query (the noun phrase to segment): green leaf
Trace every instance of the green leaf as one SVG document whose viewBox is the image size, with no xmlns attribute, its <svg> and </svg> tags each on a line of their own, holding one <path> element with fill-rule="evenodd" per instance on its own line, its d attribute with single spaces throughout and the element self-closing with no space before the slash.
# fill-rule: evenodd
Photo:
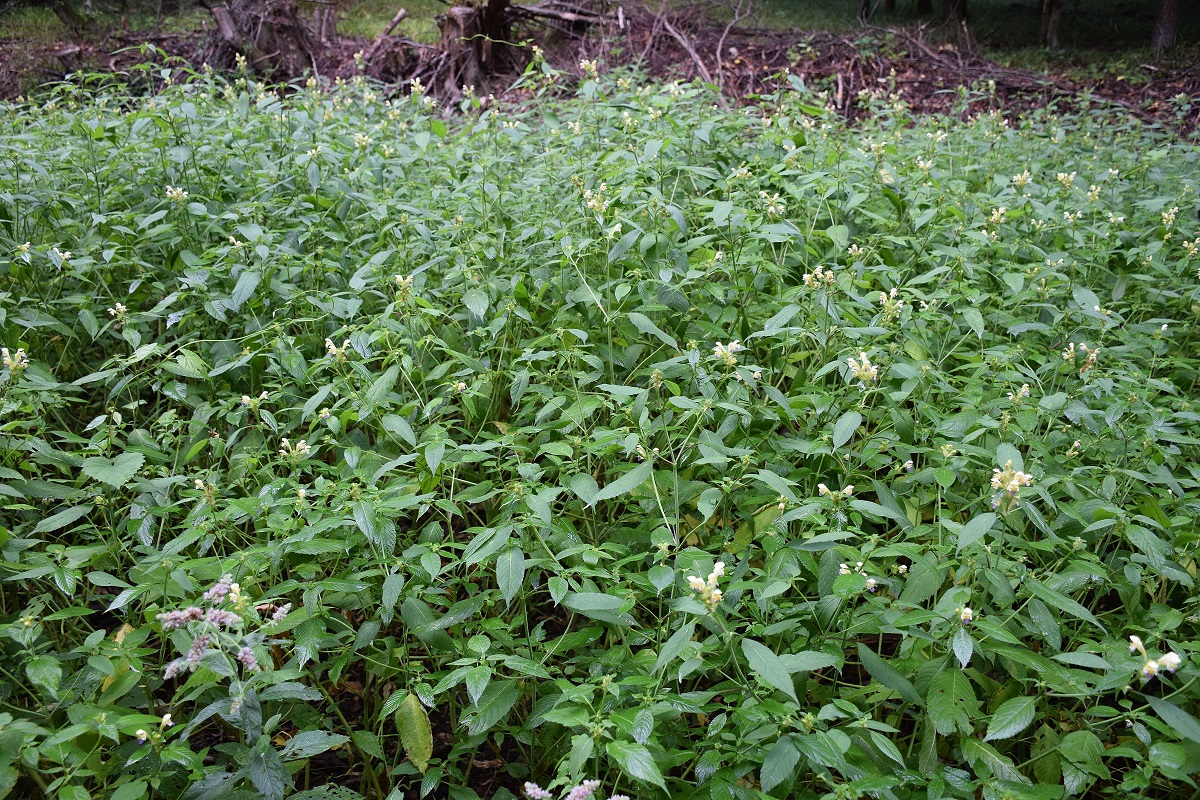
<svg viewBox="0 0 1200 800">
<path fill-rule="evenodd" d="M 250 780 L 262 800 L 282 800 L 286 793 L 287 786 L 291 784 L 291 779 L 269 737 L 263 735 L 251 753 L 246 766 Z"/>
<path fill-rule="evenodd" d="M 42 520 L 33 530 L 33 534 L 37 534 L 55 531 L 72 523 L 87 515 L 95 506 L 86 503 L 86 505 L 72 506 Z"/>
<path fill-rule="evenodd" d="M 990 512 L 975 517 L 960 528 L 958 532 L 957 545 L 958 552 L 983 538 L 993 527 L 997 519 L 997 514 Z"/>
<path fill-rule="evenodd" d="M 463 302 L 471 313 L 478 317 L 483 318 L 487 311 L 490 302 L 487 293 L 478 288 L 471 288 L 463 296 Z"/>
<path fill-rule="evenodd" d="M 831 445 L 834 450 L 838 449 L 849 441 L 860 426 L 862 422 L 862 415 L 856 411 L 850 411 L 842 415 L 834 425 Z"/>
<path fill-rule="evenodd" d="M 468 734 L 472 736 L 488 731 L 505 718 L 519 697 L 519 690 L 516 680 L 507 679 L 492 682 L 473 709 L 468 721 Z"/>
<path fill-rule="evenodd" d="M 409 693 L 400 704 L 395 713 L 395 722 L 405 754 L 413 764 L 422 774 L 426 772 L 433 748 L 432 731 L 427 713 L 415 694 Z"/>
<path fill-rule="evenodd" d="M 1150 695 L 1144 695 L 1145 699 L 1163 721 L 1176 733 L 1196 743 L 1200 743 L 1200 721 L 1190 714 L 1169 701 Z"/>
<path fill-rule="evenodd" d="M 114 460 L 103 457 L 93 457 L 85 459 L 82 465 L 82 470 L 87 476 L 117 488 L 121 488 L 132 479 L 145 462 L 145 456 L 140 453 L 132 452 L 119 454 Z"/>
<path fill-rule="evenodd" d="M 1020 697 L 1010 699 L 1001 705 L 992 716 L 988 726 L 984 741 L 988 741 L 1011 738 L 1024 730 L 1031 724 L 1034 718 L 1037 699 L 1032 697 Z"/>
<path fill-rule="evenodd" d="M 394 364 L 383 374 L 376 379 L 363 395 L 360 417 L 365 418 L 373 408 L 382 404 L 394 388 L 400 373 L 400 365 Z"/>
<path fill-rule="evenodd" d="M 511 604 L 512 600 L 521 588 L 525 574 L 525 559 L 523 551 L 518 546 L 513 546 L 501 552 L 497 558 L 496 564 L 497 580 L 500 591 L 507 604 Z"/>
<path fill-rule="evenodd" d="M 26 663 L 25 672 L 30 681 L 38 687 L 47 691 L 51 696 L 55 696 L 60 685 L 62 677 L 62 666 L 60 661 L 52 655 L 41 655 L 31 659 Z"/>
<path fill-rule="evenodd" d="M 971 659 L 974 648 L 974 643 L 971 637 L 966 631 L 964 627 L 959 626 L 955 633 L 952 642 L 952 649 L 955 655 L 958 659 L 963 669 L 966 669 Z"/>
<path fill-rule="evenodd" d="M 606 746 L 606 752 L 620 767 L 624 773 L 638 780 L 644 781 L 664 789 L 666 785 L 660 770 L 649 750 L 644 746 L 633 742 L 621 741 L 609 741 Z"/>
<path fill-rule="evenodd" d="M 971 716 L 973 712 L 977 712 L 977 700 L 969 680 L 963 672 L 954 668 L 946 668 L 931 681 L 926 698 L 928 711 L 938 733 L 945 736 L 958 732 L 969 736 L 973 729 Z"/>
<path fill-rule="evenodd" d="M 987 772 L 995 779 L 1031 785 L 1031 781 L 1018 770 L 1011 760 L 997 752 L 992 746 L 972 737 L 966 736 L 961 739 L 961 746 L 963 755 L 974 770 L 978 773 L 981 766 L 986 768 Z"/>
<path fill-rule="evenodd" d="M 629 312 L 627 317 L 641 333 L 655 336 L 655 337 L 675 350 L 679 349 L 676 339 L 663 331 L 651 320 L 643 314 L 636 312 Z"/>
<path fill-rule="evenodd" d="M 791 736 L 783 736 L 772 746 L 763 760 L 760 772 L 760 784 L 763 792 L 769 792 L 777 786 L 792 778 L 801 755 Z"/>
<path fill-rule="evenodd" d="M 611 499 L 628 493 L 640 486 L 651 476 L 653 467 L 651 461 L 644 461 L 633 469 L 621 475 L 618 479 L 607 485 L 596 494 L 592 501 L 588 503 L 589 507 L 600 501 Z"/>
<path fill-rule="evenodd" d="M 893 668 L 883 659 L 873 651 L 859 643 L 858 648 L 859 660 L 868 673 L 882 685 L 894 691 L 908 702 L 920 707 L 925 705 L 924 700 L 916 690 L 910 681 Z"/>
<path fill-rule="evenodd" d="M 591 592 L 568 594 L 562 603 L 570 610 L 593 619 L 625 627 L 630 627 L 636 624 L 635 619 L 627 612 L 622 610 L 627 603 L 625 599 L 604 593 Z"/>
<path fill-rule="evenodd" d="M 652 673 L 657 674 L 682 654 L 691 641 L 695 631 L 696 624 L 694 620 L 686 623 L 669 638 L 660 651 L 653 668 Z"/>
<path fill-rule="evenodd" d="M 741 646 L 750 667 L 761 681 L 781 691 L 798 704 L 799 702 L 796 694 L 791 675 L 778 656 L 763 644 L 751 639 L 743 639 Z"/>
<path fill-rule="evenodd" d="M 1101 622 L 1087 609 L 1077 602 L 1063 594 L 1053 590 L 1032 578 L 1026 578 L 1023 584 L 1031 593 L 1053 607 L 1057 607 L 1078 618 L 1089 622 L 1097 627 L 1102 631 L 1107 631 Z"/>
<path fill-rule="evenodd" d="M 348 741 L 348 736 L 317 730 L 300 732 L 288 741 L 281 754 L 285 760 L 296 760 L 309 758 L 334 748 Z"/>
</svg>

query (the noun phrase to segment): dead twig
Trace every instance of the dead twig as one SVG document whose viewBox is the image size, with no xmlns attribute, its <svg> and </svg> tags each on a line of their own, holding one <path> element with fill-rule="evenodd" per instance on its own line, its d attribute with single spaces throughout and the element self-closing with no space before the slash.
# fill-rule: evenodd
<svg viewBox="0 0 1200 800">
<path fill-rule="evenodd" d="M 706 66 L 701 58 L 686 37 L 677 29 L 664 17 L 663 20 L 663 26 L 682 47 L 686 51 L 693 61 L 702 79 L 707 83 L 714 83 L 713 79 Z"/>
<path fill-rule="evenodd" d="M 387 38 L 407 15 L 407 9 L 401 8 L 394 16 L 382 32 L 376 38 L 364 56 L 364 62 L 370 63 L 375 56 L 382 44 Z"/>
</svg>

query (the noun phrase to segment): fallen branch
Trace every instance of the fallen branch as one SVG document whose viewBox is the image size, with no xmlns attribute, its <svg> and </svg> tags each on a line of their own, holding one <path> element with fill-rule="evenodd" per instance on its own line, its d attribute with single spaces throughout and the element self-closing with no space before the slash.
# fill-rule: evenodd
<svg viewBox="0 0 1200 800">
<path fill-rule="evenodd" d="M 376 38 L 364 56 L 364 62 L 369 63 L 375 56 L 382 44 L 387 38 L 407 15 L 406 9 L 401 8 L 394 16 L 382 32 Z"/>
<path fill-rule="evenodd" d="M 664 27 L 677 41 L 689 55 L 695 64 L 701 77 L 705 82 L 710 84 L 714 83 L 712 77 L 703 61 L 686 37 L 678 30 L 664 17 L 662 21 Z"/>
</svg>

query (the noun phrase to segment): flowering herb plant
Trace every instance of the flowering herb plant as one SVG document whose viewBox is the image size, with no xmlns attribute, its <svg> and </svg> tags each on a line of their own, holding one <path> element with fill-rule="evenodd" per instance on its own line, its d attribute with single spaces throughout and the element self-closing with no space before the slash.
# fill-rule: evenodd
<svg viewBox="0 0 1200 800">
<path fill-rule="evenodd" d="M 703 86 L 652 83 L 591 61 L 556 70 L 535 50 L 519 110 L 470 92 L 450 115 L 414 84 L 401 96 L 363 80 L 287 89 L 184 72 L 156 95 L 92 81 L 0 109 L 0 553 L 3 570 L 0 796 L 69 798 L 668 798 L 1143 798 L 1192 791 L 1200 763 L 1197 561 L 1200 454 L 1196 146 L 1106 108 L 1002 116 L 987 89 L 960 92 L 946 116 L 912 117 L 897 83 L 857 98 L 870 113 L 852 127 L 827 106 L 829 90 L 780 75 L 780 91 L 749 108 L 727 109 Z"/>
</svg>

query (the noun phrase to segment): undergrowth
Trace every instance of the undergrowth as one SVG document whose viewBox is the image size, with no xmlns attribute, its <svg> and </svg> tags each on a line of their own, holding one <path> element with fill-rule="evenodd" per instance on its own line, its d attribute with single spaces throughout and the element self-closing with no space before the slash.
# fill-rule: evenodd
<svg viewBox="0 0 1200 800">
<path fill-rule="evenodd" d="M 0 795 L 67 798 L 415 797 L 634 796 L 643 798 L 1171 796 L 1200 769 L 1196 568 L 1198 489 L 1196 148 L 1106 110 L 1005 120 L 985 92 L 962 92 L 956 118 L 914 118 L 898 95 L 862 95 L 869 121 L 848 128 L 797 81 L 748 109 L 726 110 L 708 90 L 586 69 L 578 86 L 535 60 L 523 110 L 465 99 L 461 114 L 444 115 L 419 93 L 385 102 L 368 82 L 294 91 L 192 74 L 150 97 L 66 86 L 45 103 L 5 106 L 0 124 L 0 496 L 0 634 Z"/>
</svg>

